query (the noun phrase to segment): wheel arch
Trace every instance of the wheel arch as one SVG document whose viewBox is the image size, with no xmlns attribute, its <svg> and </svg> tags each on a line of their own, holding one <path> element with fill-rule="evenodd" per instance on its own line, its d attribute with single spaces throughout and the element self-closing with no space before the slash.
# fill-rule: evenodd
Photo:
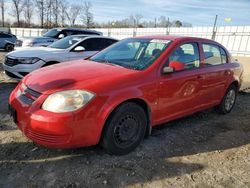
<svg viewBox="0 0 250 188">
<path fill-rule="evenodd" d="M 13 46 L 13 49 L 15 45 L 14 44 L 10 42 L 6 42 L 5 46 L 4 44 L 4 49 L 6 49 L 7 45 L 9 45 Z"/>
<path fill-rule="evenodd" d="M 54 60 L 52 60 L 47 62 L 41 67 L 44 67 L 56 64 L 60 63 L 61 62 Z"/>
<path fill-rule="evenodd" d="M 238 81 L 236 80 L 234 80 L 229 86 L 229 88 L 232 84 L 233 85 L 239 90 L 240 89 L 240 85 Z"/>
<path fill-rule="evenodd" d="M 101 134 L 99 141 L 99 143 L 102 139 L 104 130 L 107 125 L 107 123 L 114 113 L 117 108 L 118 108 L 125 103 L 134 103 L 141 107 L 144 111 L 146 115 L 147 119 L 146 131 L 145 136 L 146 137 L 150 136 L 152 128 L 151 123 L 151 109 L 149 105 L 144 99 L 138 98 L 131 98 L 123 101 L 114 106 L 111 111 L 107 114 L 105 121 L 105 122 L 102 129 Z"/>
</svg>

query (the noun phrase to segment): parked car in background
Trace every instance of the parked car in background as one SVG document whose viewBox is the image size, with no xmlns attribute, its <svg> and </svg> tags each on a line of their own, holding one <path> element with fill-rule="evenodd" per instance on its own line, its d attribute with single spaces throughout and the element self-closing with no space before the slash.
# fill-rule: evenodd
<svg viewBox="0 0 250 188">
<path fill-rule="evenodd" d="M 42 67 L 63 62 L 73 60 L 79 59 L 83 59 L 89 57 L 107 47 L 117 42 L 117 40 L 112 38 L 104 37 L 100 36 L 78 35 L 73 35 L 64 38 L 53 43 L 47 47 L 38 47 L 22 49 L 11 52 L 6 55 L 5 60 L 3 64 L 3 68 L 8 76 L 15 79 L 20 79 L 29 73 L 33 71 Z"/>
<path fill-rule="evenodd" d="M 2 32 L 0 32 L 0 49 L 5 49 L 7 52 L 8 50 L 8 52 L 13 50 L 17 39 L 16 36 L 10 33 Z"/>
<path fill-rule="evenodd" d="M 0 27 L 0 32 L 3 32 L 11 34 L 11 29 L 7 27 Z"/>
<path fill-rule="evenodd" d="M 241 83 L 243 70 L 239 63 L 233 62 L 229 53 L 223 46 L 214 41 L 200 38 L 164 36 L 144 37 L 125 39 L 98 53 L 88 60 L 81 60 L 64 63 L 38 70 L 26 76 L 19 84 L 12 93 L 9 100 L 11 112 L 15 122 L 23 133 L 34 142 L 48 147 L 69 148 L 94 145 L 100 143 L 108 153 L 121 155 L 129 153 L 139 145 L 145 136 L 149 135 L 152 127 L 208 108 L 215 107 L 219 113 L 224 114 L 230 113 L 234 106 Z"/>
<path fill-rule="evenodd" d="M 97 31 L 84 29 L 72 28 L 56 28 L 48 30 L 42 37 L 37 37 L 33 38 L 29 37 L 30 38 L 18 38 L 18 40 L 16 46 L 17 47 L 24 47 L 43 46 L 47 46 L 56 41 L 65 37 L 72 35 L 77 35 L 81 34 L 88 35 L 102 35 L 102 33 Z"/>
</svg>

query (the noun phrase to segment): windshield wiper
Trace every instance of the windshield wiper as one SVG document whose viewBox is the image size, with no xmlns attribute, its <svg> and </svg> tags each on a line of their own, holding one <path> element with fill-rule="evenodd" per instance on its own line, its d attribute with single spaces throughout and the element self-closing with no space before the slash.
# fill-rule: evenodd
<svg viewBox="0 0 250 188">
<path fill-rule="evenodd" d="M 119 64 L 109 62 L 107 59 L 102 60 L 98 61 L 98 62 L 106 64 L 113 66 L 117 66 L 125 68 L 121 65 L 117 65 Z"/>
</svg>

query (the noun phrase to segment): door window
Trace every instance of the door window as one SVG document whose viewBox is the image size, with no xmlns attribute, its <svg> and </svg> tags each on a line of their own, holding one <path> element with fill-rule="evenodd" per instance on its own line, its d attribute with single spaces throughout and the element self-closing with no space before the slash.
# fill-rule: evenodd
<svg viewBox="0 0 250 188">
<path fill-rule="evenodd" d="M 227 63 L 227 56 L 225 51 L 221 48 L 215 45 L 211 44 L 204 44 L 202 45 L 203 49 L 205 58 L 205 65 L 210 66 L 218 65 L 222 64 Z"/>
<path fill-rule="evenodd" d="M 87 39 L 78 45 L 79 46 L 83 46 L 85 49 L 85 51 L 100 51 L 102 48 L 102 44 L 100 43 L 101 41 L 97 38 L 90 38 L 92 39 Z"/>
<path fill-rule="evenodd" d="M 175 71 L 178 71 L 191 69 L 198 68 L 200 64 L 199 52 L 198 45 L 197 43 L 185 43 L 176 49 L 170 56 L 168 60 L 169 66 L 170 67 L 174 68 Z"/>
<path fill-rule="evenodd" d="M 228 62 L 228 58 L 227 54 L 223 48 L 220 48 L 221 56 L 222 60 L 222 64 L 224 64 Z"/>
<path fill-rule="evenodd" d="M 7 34 L 1 33 L 0 34 L 0 38 L 11 38 L 11 36 Z"/>
</svg>

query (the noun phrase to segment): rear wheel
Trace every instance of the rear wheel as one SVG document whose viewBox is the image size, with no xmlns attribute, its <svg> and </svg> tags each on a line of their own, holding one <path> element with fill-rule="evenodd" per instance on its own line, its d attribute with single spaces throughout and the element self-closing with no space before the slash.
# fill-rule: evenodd
<svg viewBox="0 0 250 188">
<path fill-rule="evenodd" d="M 103 134 L 101 143 L 104 148 L 108 153 L 118 155 L 123 155 L 128 153 L 134 150 L 140 143 L 143 139 L 145 134 L 147 123 L 147 118 L 145 112 L 141 107 L 136 104 L 132 103 L 124 103 L 113 112 L 111 116 L 108 120 L 105 126 Z"/>
<path fill-rule="evenodd" d="M 7 52 L 13 51 L 14 49 L 14 45 L 12 44 L 6 44 L 5 49 Z"/>
<path fill-rule="evenodd" d="M 221 114 L 226 114 L 231 112 L 235 104 L 237 96 L 238 91 L 236 86 L 235 85 L 231 85 L 227 91 L 221 103 L 216 107 L 216 111 Z"/>
</svg>

